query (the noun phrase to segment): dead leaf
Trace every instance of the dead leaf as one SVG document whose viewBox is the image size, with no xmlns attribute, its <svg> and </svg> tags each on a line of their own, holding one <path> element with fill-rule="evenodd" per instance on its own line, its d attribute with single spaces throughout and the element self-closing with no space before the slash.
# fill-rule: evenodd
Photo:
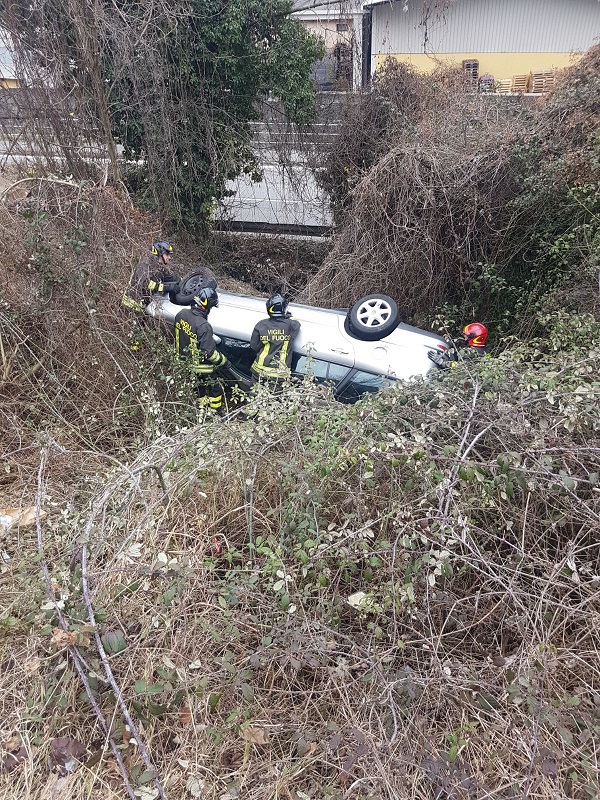
<svg viewBox="0 0 600 800">
<path fill-rule="evenodd" d="M 36 518 L 36 507 L 28 507 L 23 509 L 7 507 L 5 508 L 0 508 L 0 527 L 2 527 L 7 531 L 14 527 L 27 527 L 35 524 Z M 40 519 L 46 516 L 46 512 L 40 509 Z"/>
<path fill-rule="evenodd" d="M 296 748 L 298 756 L 302 758 L 303 757 L 312 755 L 316 750 L 317 746 L 316 742 L 312 741 L 308 741 L 301 737 L 296 744 Z"/>
<path fill-rule="evenodd" d="M 546 747 L 542 746 L 537 757 L 536 757 L 535 762 L 539 767 L 543 775 L 550 778 L 554 778 L 558 777 L 559 772 L 556 755 Z"/>
<path fill-rule="evenodd" d="M 557 764 L 555 760 L 547 758 L 544 758 L 539 764 L 542 774 L 547 777 L 553 778 L 557 778 L 559 773 Z"/>
<path fill-rule="evenodd" d="M 38 672 L 41 664 L 41 658 L 34 656 L 33 657 L 26 659 L 23 664 L 23 667 L 27 675 L 31 676 L 32 675 Z"/>
<path fill-rule="evenodd" d="M 194 776 L 190 776 L 186 783 L 186 789 L 189 794 L 194 798 L 201 798 L 203 795 L 205 787 L 205 781 L 198 777 Z"/>
<path fill-rule="evenodd" d="M 77 641 L 77 633 L 74 631 L 66 631 L 58 627 L 53 629 L 51 640 L 51 643 L 60 648 L 62 648 L 75 645 Z"/>
<path fill-rule="evenodd" d="M 185 705 L 182 709 L 180 713 L 180 720 L 183 725 L 187 725 L 191 723 L 192 719 L 192 712 L 189 706 Z"/>
<path fill-rule="evenodd" d="M 123 743 L 126 749 L 129 746 L 132 736 L 131 730 L 128 725 L 125 725 L 123 729 Z"/>
<path fill-rule="evenodd" d="M 370 751 L 369 745 L 365 742 L 364 741 L 359 744 L 359 745 L 356 751 L 356 755 L 357 757 L 361 757 L 364 755 L 368 754 Z"/>
<path fill-rule="evenodd" d="M 2 771 L 9 773 L 11 772 L 27 759 L 27 752 L 24 747 L 20 746 L 16 751 L 6 753 L 2 758 L 1 764 L 2 766 Z"/>
<path fill-rule="evenodd" d="M 53 628 L 53 634 L 51 638 L 51 642 L 60 648 L 71 646 L 89 647 L 90 643 L 90 631 L 86 630 L 80 631 L 66 631 L 59 627 Z"/>
<path fill-rule="evenodd" d="M 11 738 L 7 740 L 3 743 L 3 749 L 7 750 L 7 751 L 12 753 L 18 751 L 22 747 L 23 743 L 21 738 L 18 732 L 14 732 L 11 736 Z"/>
<path fill-rule="evenodd" d="M 327 744 L 328 748 L 332 751 L 334 751 L 338 748 L 342 741 L 343 737 L 342 733 L 338 732 L 331 738 Z"/>
<path fill-rule="evenodd" d="M 349 778 L 349 774 L 356 762 L 356 758 L 353 754 L 346 757 L 343 763 L 341 772 L 339 778 L 341 783 L 345 783 Z"/>
<path fill-rule="evenodd" d="M 51 764 L 60 775 L 64 776 L 71 772 L 74 772 L 85 754 L 86 748 L 82 743 L 77 740 L 68 738 L 56 738 L 51 742 L 50 757 Z"/>
<path fill-rule="evenodd" d="M 350 734 L 352 734 L 357 740 L 359 744 L 362 744 L 365 740 L 365 735 L 360 729 L 356 728 L 352 728 L 351 730 L 350 728 Z"/>
<path fill-rule="evenodd" d="M 243 730 L 243 737 L 246 742 L 260 746 L 269 745 L 269 737 L 267 731 L 261 727 L 248 727 Z"/>
</svg>

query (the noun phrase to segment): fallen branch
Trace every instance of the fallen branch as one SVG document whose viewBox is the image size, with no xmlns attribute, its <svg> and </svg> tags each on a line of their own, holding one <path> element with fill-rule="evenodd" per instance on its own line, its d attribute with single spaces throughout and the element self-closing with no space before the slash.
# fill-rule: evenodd
<svg viewBox="0 0 600 800">
<path fill-rule="evenodd" d="M 7 195 L 17 186 L 23 183 L 34 181 L 43 182 L 67 186 L 74 188 L 81 188 L 78 183 L 58 179 L 39 176 L 33 176 L 29 177 L 23 178 L 13 183 L 4 190 L 0 196 L 0 202 L 4 202 Z"/>
<path fill-rule="evenodd" d="M 104 734 L 111 747 L 113 754 L 118 765 L 126 789 L 131 800 L 137 800 L 122 757 L 121 752 L 112 738 L 109 726 L 94 696 L 83 667 L 85 663 L 76 645 L 69 645 L 68 651 L 72 657 L 73 663 Z M 51 602 L 55 602 L 54 591 L 47 563 L 45 558 L 41 522 L 41 508 L 43 492 L 42 487 L 42 480 L 47 458 L 47 451 L 44 447 L 41 452 L 40 464 L 38 471 L 35 517 L 37 537 L 38 553 L 40 560 L 40 566 L 46 583 L 48 596 Z M 65 632 L 69 632 L 69 626 L 61 610 L 55 605 L 56 611 L 60 626 Z"/>
<path fill-rule="evenodd" d="M 90 596 L 87 570 L 88 558 L 88 549 L 87 544 L 95 516 L 93 511 L 86 526 L 81 556 L 81 577 L 83 597 L 90 623 L 93 628 L 96 645 L 106 675 L 132 736 L 136 741 L 141 758 L 147 770 L 155 774 L 154 782 L 161 800 L 166 800 L 166 796 L 162 785 L 158 777 L 158 772 L 151 761 L 147 749 L 139 732 L 130 714 L 119 686 L 116 681 L 100 636 L 98 632 L 94 611 Z M 102 508 L 112 492 L 112 487 L 108 487 L 104 492 L 96 508 Z"/>
</svg>

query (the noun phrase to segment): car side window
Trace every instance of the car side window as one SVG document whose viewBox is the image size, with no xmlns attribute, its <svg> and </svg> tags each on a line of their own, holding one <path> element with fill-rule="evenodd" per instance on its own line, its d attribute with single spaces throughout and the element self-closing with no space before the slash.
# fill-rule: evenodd
<svg viewBox="0 0 600 800">
<path fill-rule="evenodd" d="M 292 373 L 299 375 L 305 375 L 310 373 L 319 383 L 326 382 L 338 383 L 349 373 L 349 368 L 341 365 L 336 364 L 309 356 L 294 353 L 292 360 Z"/>
<path fill-rule="evenodd" d="M 249 342 L 235 338 L 226 336 L 221 336 L 221 341 L 218 346 L 218 350 L 225 355 L 235 368 L 236 368 L 244 375 L 248 377 L 252 376 L 251 366 L 254 361 L 256 353 L 250 347 Z"/>
<path fill-rule="evenodd" d="M 373 393 L 393 382 L 392 378 L 359 370 L 356 370 L 351 374 L 349 382 L 344 386 L 339 398 L 347 402 L 352 402 L 358 399 L 367 393 Z"/>
<path fill-rule="evenodd" d="M 337 384 L 347 376 L 350 370 L 349 367 L 333 363 L 329 363 L 328 367 L 327 380 L 333 382 Z"/>
<path fill-rule="evenodd" d="M 327 380 L 327 373 L 328 363 L 325 361 L 296 353 L 294 353 L 292 359 L 291 368 L 293 373 L 304 376 L 310 373 L 319 382 Z"/>
</svg>

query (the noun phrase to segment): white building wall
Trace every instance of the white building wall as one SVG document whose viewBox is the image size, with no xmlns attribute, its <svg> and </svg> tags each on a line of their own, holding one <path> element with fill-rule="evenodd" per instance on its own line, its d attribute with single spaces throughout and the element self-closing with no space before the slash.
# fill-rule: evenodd
<svg viewBox="0 0 600 800">
<path fill-rule="evenodd" d="M 600 35 L 600 3 L 596 0 L 457 0 L 443 13 L 432 13 L 424 27 L 422 4 L 416 0 L 409 0 L 407 12 L 403 11 L 404 3 L 386 1 L 372 6 L 373 31 L 372 36 L 372 55 L 409 53 L 530 52 L 567 53 L 586 50 L 594 44 Z"/>
</svg>

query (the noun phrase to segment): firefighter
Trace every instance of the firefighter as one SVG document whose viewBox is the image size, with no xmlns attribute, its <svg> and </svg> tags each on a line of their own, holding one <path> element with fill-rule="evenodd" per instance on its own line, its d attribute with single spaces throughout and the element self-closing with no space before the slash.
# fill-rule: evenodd
<svg viewBox="0 0 600 800">
<path fill-rule="evenodd" d="M 143 314 L 147 305 L 154 294 L 162 294 L 176 289 L 180 281 L 179 276 L 173 272 L 169 265 L 172 258 L 173 248 L 167 241 L 158 241 L 153 244 L 152 253 L 140 260 L 134 272 L 129 286 L 123 294 L 122 305 L 138 313 Z"/>
<path fill-rule="evenodd" d="M 202 288 L 193 298 L 190 307 L 179 312 L 175 319 L 175 343 L 179 356 L 188 362 L 191 370 L 197 377 L 197 392 L 200 404 L 221 413 L 224 407 L 223 398 L 223 387 L 215 372 L 227 364 L 227 358 L 217 350 L 213 335 L 213 329 L 207 319 L 211 309 L 218 306 L 218 294 L 213 287 Z"/>
<path fill-rule="evenodd" d="M 484 357 L 487 355 L 486 343 L 489 333 L 487 327 L 481 323 L 477 322 L 473 322 L 465 326 L 462 331 L 463 335 L 464 345 L 459 352 L 455 347 L 445 353 L 433 351 L 429 351 L 428 355 L 430 359 L 435 365 L 441 369 L 448 369 L 455 365 L 460 360 Z"/>
<path fill-rule="evenodd" d="M 266 379 L 276 390 L 280 390 L 282 381 L 290 375 L 290 369 L 293 352 L 292 347 L 300 329 L 300 323 L 287 312 L 288 302 L 280 293 L 276 293 L 268 299 L 266 306 L 269 317 L 258 322 L 254 329 L 251 338 L 250 345 L 257 355 L 251 367 L 256 380 Z"/>
<path fill-rule="evenodd" d="M 467 325 L 463 328 L 463 336 L 465 344 L 469 348 L 468 352 L 470 356 L 483 357 L 487 354 L 486 344 L 489 333 L 487 327 L 481 323 L 474 322 Z"/>
</svg>

